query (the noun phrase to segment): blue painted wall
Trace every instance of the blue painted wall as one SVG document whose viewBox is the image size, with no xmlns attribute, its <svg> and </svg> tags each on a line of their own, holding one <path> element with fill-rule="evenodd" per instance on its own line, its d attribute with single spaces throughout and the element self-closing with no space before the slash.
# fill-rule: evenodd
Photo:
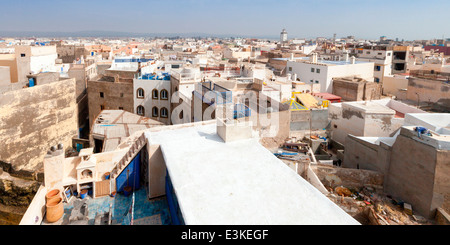
<svg viewBox="0 0 450 245">
<path fill-rule="evenodd" d="M 136 190 L 140 188 L 140 154 L 142 153 L 138 153 L 134 159 L 132 161 L 122 172 L 116 179 L 116 188 L 117 192 L 122 192 L 124 187 L 127 186 L 127 171 L 128 173 L 128 182 L 131 187 L 135 187 L 132 189 Z"/>
</svg>

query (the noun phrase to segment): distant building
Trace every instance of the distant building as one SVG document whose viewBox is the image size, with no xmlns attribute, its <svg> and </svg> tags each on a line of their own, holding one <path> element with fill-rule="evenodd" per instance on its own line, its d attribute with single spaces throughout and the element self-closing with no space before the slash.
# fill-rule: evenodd
<svg viewBox="0 0 450 245">
<path fill-rule="evenodd" d="M 288 34 L 286 30 L 284 28 L 280 34 L 280 42 L 282 46 L 286 45 L 288 41 Z"/>
<path fill-rule="evenodd" d="M 335 61 L 319 60 L 317 54 L 313 53 L 309 58 L 305 57 L 287 59 L 286 72 L 288 74 L 295 75 L 302 82 L 312 86 L 312 92 L 328 93 L 332 93 L 332 83 L 334 77 L 358 76 L 368 81 L 373 81 L 374 67 L 374 62 L 367 62 L 357 61 L 354 57 L 346 59 L 342 61 Z M 313 87 L 314 84 L 320 84 L 320 89 L 318 90 Z"/>
<path fill-rule="evenodd" d="M 17 45 L 15 49 L 14 53 L 0 54 L 0 66 L 4 66 L 9 67 L 10 75 L 10 83 L 19 83 L 23 85 L 28 82 L 27 75 L 40 73 L 43 72 L 57 72 L 55 64 L 58 57 L 56 50 L 56 46 L 33 46 Z"/>
</svg>

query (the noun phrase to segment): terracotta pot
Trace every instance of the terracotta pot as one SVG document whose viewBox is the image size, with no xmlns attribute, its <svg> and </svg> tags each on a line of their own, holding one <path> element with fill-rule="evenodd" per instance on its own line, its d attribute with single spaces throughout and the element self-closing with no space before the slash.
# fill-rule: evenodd
<svg viewBox="0 0 450 245">
<path fill-rule="evenodd" d="M 59 189 L 52 189 L 54 190 L 49 190 L 51 191 L 47 192 L 46 197 L 46 203 L 50 200 L 56 198 L 61 197 L 61 193 Z"/>
<path fill-rule="evenodd" d="M 46 218 L 47 222 L 52 223 L 57 221 L 62 217 L 64 213 L 64 209 L 63 202 L 61 197 L 56 197 L 48 200 L 46 206 Z"/>
</svg>

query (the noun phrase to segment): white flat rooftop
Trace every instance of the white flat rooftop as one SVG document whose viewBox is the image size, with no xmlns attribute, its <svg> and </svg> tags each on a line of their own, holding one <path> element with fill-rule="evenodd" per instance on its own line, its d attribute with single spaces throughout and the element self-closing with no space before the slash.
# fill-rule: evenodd
<svg viewBox="0 0 450 245">
<path fill-rule="evenodd" d="M 189 225 L 287 225 L 291 224 L 322 225 L 328 224 L 337 225 L 358 225 L 359 223 L 300 176 L 260 144 L 256 138 L 224 143 L 216 132 L 216 123 L 210 124 L 158 131 L 146 131 L 145 134 L 150 144 L 156 144 L 160 145 L 185 223 Z"/>
</svg>

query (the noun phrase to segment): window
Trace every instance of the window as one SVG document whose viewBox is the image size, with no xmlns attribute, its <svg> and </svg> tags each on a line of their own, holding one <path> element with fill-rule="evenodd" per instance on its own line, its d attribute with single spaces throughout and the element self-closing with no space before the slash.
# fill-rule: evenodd
<svg viewBox="0 0 450 245">
<path fill-rule="evenodd" d="M 100 105 L 100 109 L 103 110 L 105 109 L 104 105 Z"/>
<path fill-rule="evenodd" d="M 378 55 L 382 55 L 382 53 L 378 53 Z"/>
<path fill-rule="evenodd" d="M 119 110 L 123 110 L 123 107 L 119 107 Z"/>
<path fill-rule="evenodd" d="M 320 82 L 316 80 L 315 83 L 319 83 Z"/>
<path fill-rule="evenodd" d="M 311 68 L 311 72 L 314 72 L 316 70 L 313 68 Z"/>
<path fill-rule="evenodd" d="M 154 117 L 158 117 L 159 112 L 158 114 L 158 108 L 157 107 L 153 107 L 152 110 L 152 116 Z"/>
<path fill-rule="evenodd" d="M 137 91 L 137 98 L 144 98 L 144 90 L 141 88 L 140 87 Z"/>
<path fill-rule="evenodd" d="M 102 92 L 100 92 L 100 97 L 103 98 L 104 98 L 104 93 Z"/>
<path fill-rule="evenodd" d="M 168 111 L 164 106 L 161 110 L 161 117 L 166 118 L 168 117 Z"/>
<path fill-rule="evenodd" d="M 391 56 L 391 53 L 387 53 L 387 56 Z"/>
<path fill-rule="evenodd" d="M 291 71 L 292 71 L 292 67 L 288 67 L 288 70 Z"/>
<path fill-rule="evenodd" d="M 22 53 L 21 52 L 21 57 L 26 57 L 26 54 Z"/>
<path fill-rule="evenodd" d="M 366 54 L 370 54 L 370 51 L 367 51 Z"/>
<path fill-rule="evenodd" d="M 161 90 L 160 94 L 160 98 L 163 100 L 167 100 L 168 98 L 168 94 L 167 90 L 163 89 L 164 90 Z"/>
<path fill-rule="evenodd" d="M 320 69 L 316 69 L 316 73 L 320 73 Z"/>
<path fill-rule="evenodd" d="M 143 116 L 144 116 L 145 112 L 145 111 L 144 107 L 140 105 L 140 106 L 137 107 L 137 111 L 136 109 L 138 115 Z"/>
<path fill-rule="evenodd" d="M 378 83 L 380 82 L 380 79 L 375 77 L 375 82 Z"/>
<path fill-rule="evenodd" d="M 381 66 L 375 66 L 375 70 L 378 71 L 382 70 L 381 69 Z"/>
<path fill-rule="evenodd" d="M 123 97 L 125 95 L 122 93 L 120 93 L 120 97 Z"/>
<path fill-rule="evenodd" d="M 315 81 L 311 80 L 309 81 L 312 83 Z"/>
<path fill-rule="evenodd" d="M 152 92 L 152 98 L 154 99 L 158 99 L 158 90 L 157 89 L 153 89 Z"/>
</svg>

